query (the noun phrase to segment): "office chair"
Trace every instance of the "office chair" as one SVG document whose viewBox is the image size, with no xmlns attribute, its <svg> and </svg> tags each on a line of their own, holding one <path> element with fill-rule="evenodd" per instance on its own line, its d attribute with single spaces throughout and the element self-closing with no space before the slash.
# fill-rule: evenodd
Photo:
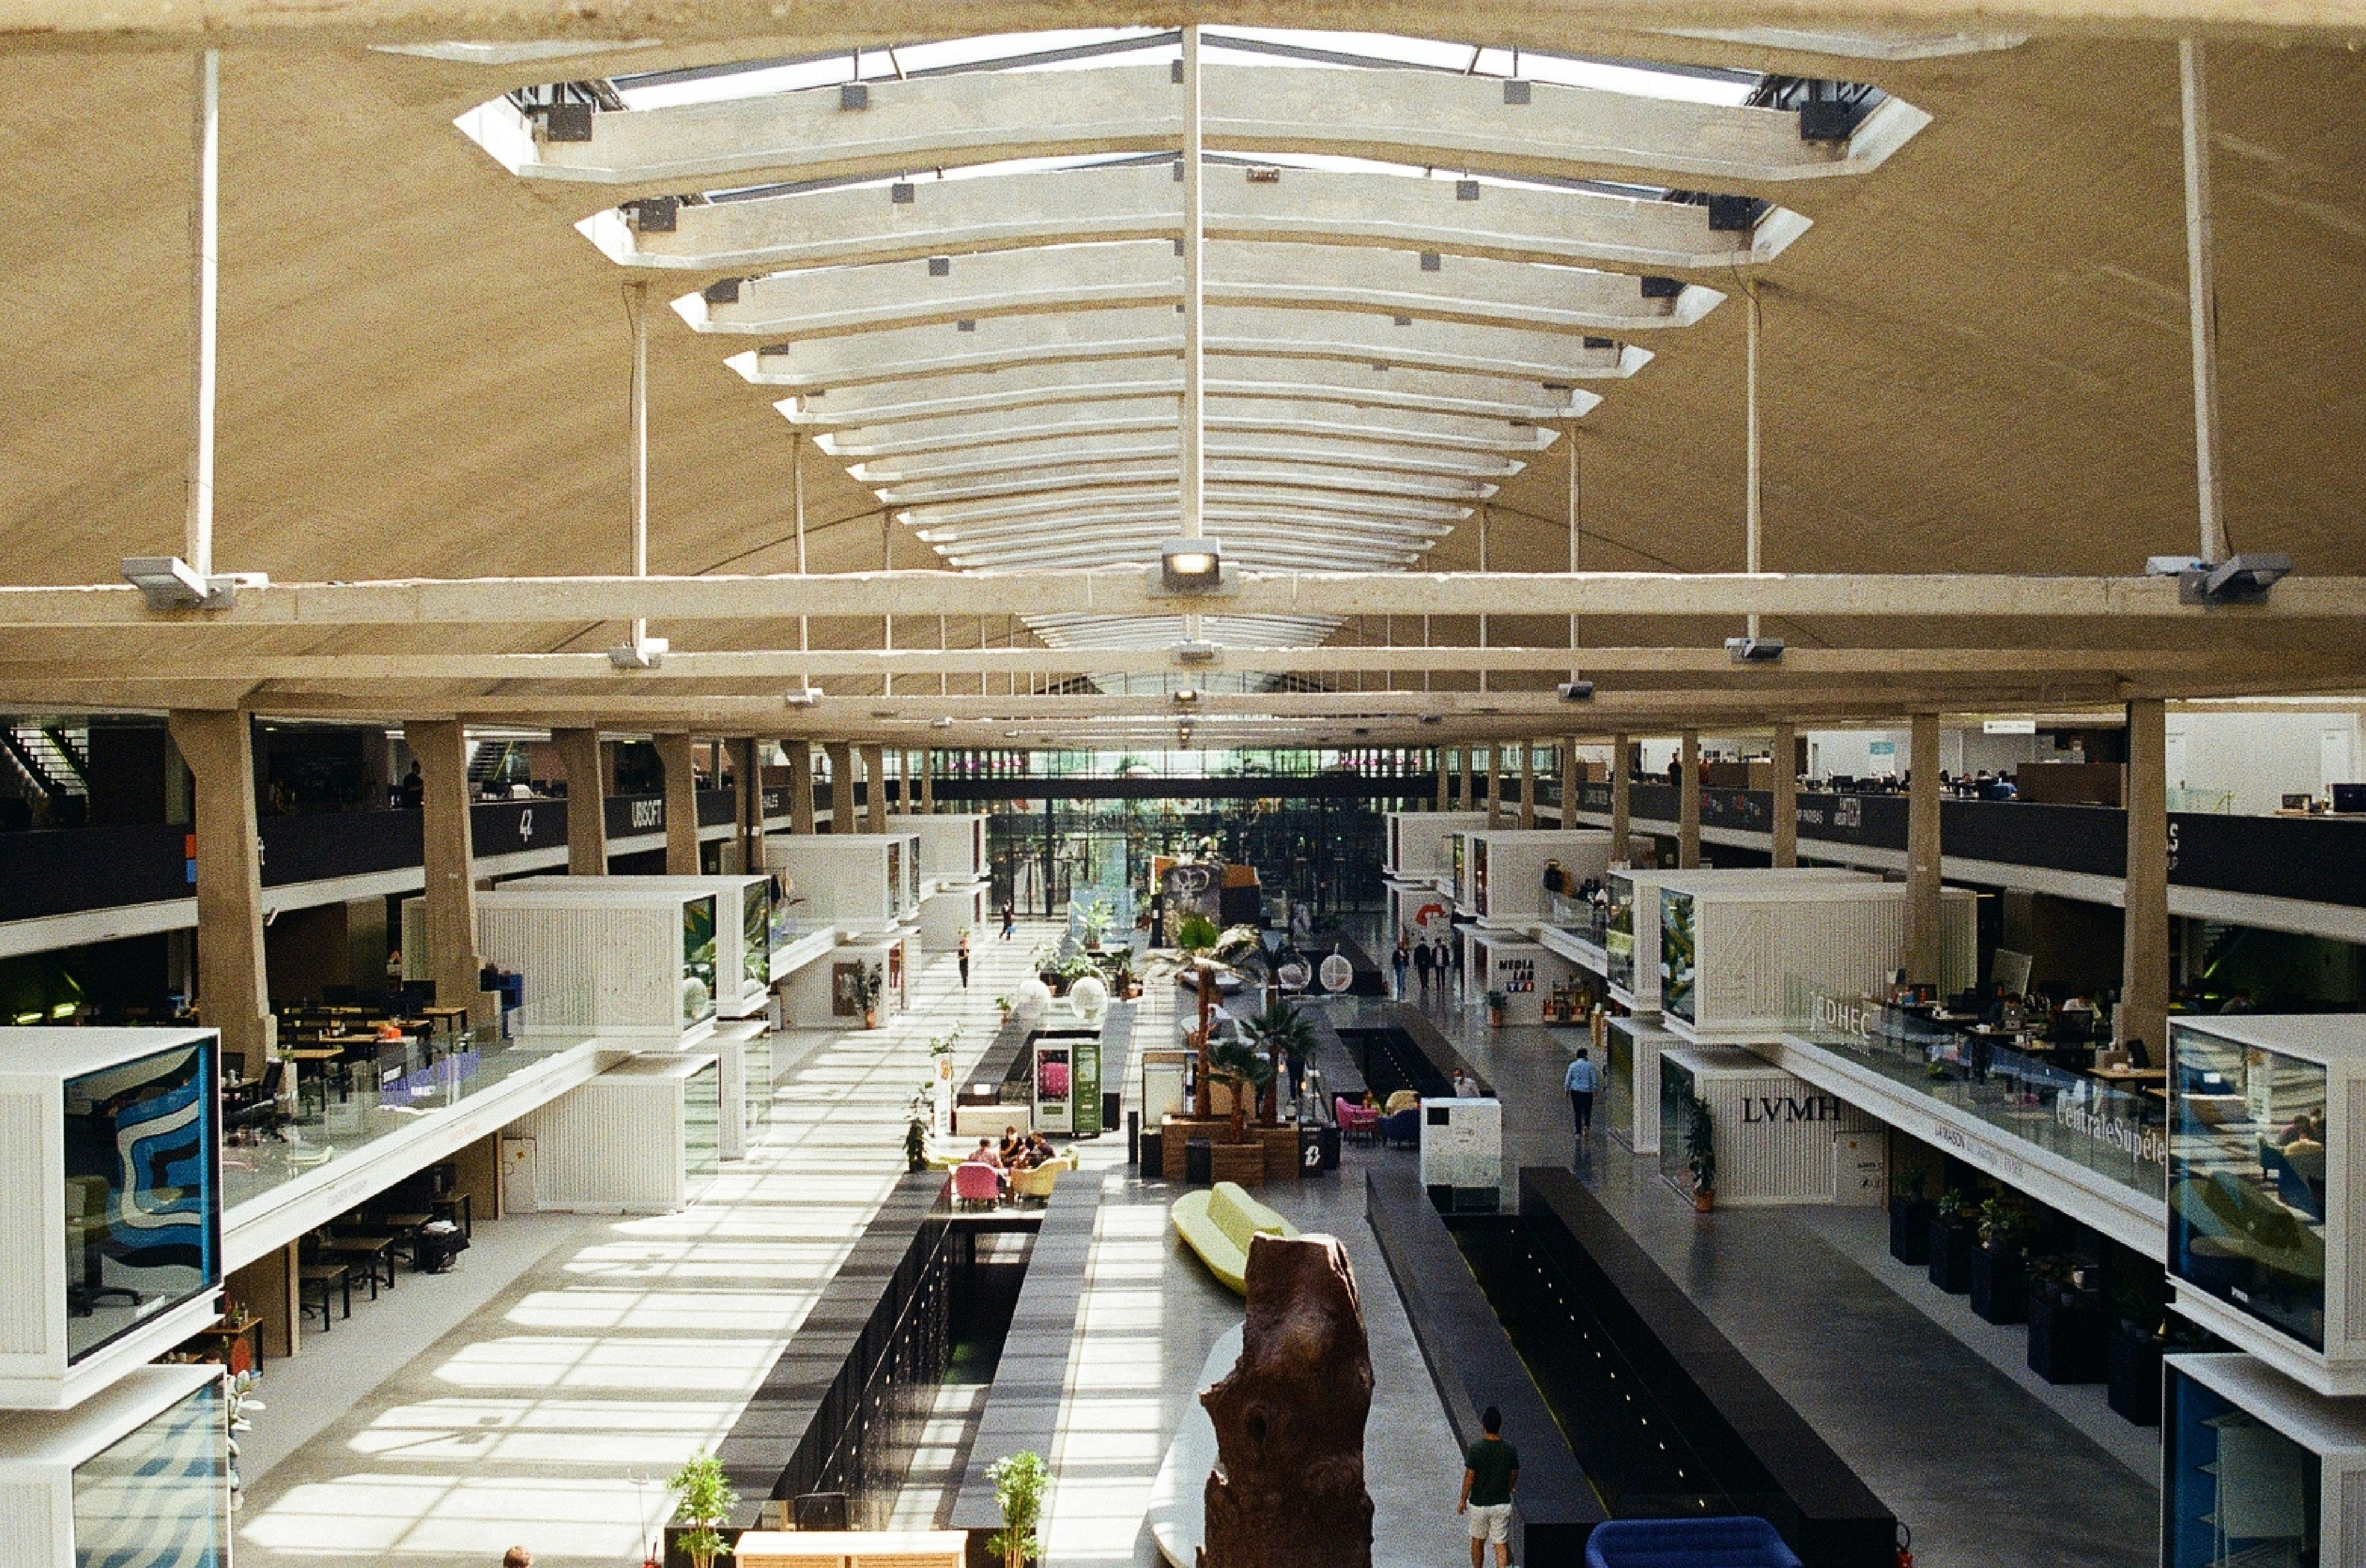
<svg viewBox="0 0 2366 1568">
<path fill-rule="evenodd" d="M 67 1289 L 69 1314 L 85 1318 L 111 1298 L 136 1307 L 142 1299 L 138 1291 L 103 1284 L 103 1253 L 100 1244 L 108 1234 L 107 1205 L 109 1184 L 104 1177 L 71 1176 L 65 1179 L 66 1236 L 70 1269 L 79 1254 L 79 1273 L 70 1277 Z"/>
</svg>

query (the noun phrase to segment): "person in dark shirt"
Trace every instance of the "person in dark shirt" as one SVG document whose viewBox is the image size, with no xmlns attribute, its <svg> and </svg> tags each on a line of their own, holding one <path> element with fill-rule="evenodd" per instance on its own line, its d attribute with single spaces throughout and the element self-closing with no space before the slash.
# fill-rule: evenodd
<svg viewBox="0 0 2366 1568">
<path fill-rule="evenodd" d="M 1469 1516 L 1472 1568 L 1485 1568 L 1485 1548 L 1491 1540 L 1495 1548 L 1497 1568 L 1509 1568 L 1511 1554 L 1508 1533 L 1510 1511 L 1518 1476 L 1517 1449 L 1501 1438 L 1502 1416 L 1499 1408 L 1490 1404 L 1482 1415 L 1482 1437 L 1466 1451 L 1466 1466 L 1457 1513 Z"/>
</svg>

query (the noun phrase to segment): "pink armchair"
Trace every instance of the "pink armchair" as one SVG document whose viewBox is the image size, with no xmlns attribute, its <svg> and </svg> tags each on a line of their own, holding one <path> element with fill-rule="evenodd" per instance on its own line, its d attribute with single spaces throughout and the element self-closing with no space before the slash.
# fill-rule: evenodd
<svg viewBox="0 0 2366 1568">
<path fill-rule="evenodd" d="M 995 1167 L 980 1162 L 964 1162 L 954 1168 L 952 1179 L 952 1194 L 956 1207 L 979 1206 L 992 1208 L 998 1205 L 1000 1199 L 999 1173 Z"/>
<path fill-rule="evenodd" d="M 1344 1136 L 1357 1143 L 1369 1143 L 1380 1122 L 1380 1113 L 1343 1095 L 1335 1097 L 1335 1116 Z"/>
</svg>

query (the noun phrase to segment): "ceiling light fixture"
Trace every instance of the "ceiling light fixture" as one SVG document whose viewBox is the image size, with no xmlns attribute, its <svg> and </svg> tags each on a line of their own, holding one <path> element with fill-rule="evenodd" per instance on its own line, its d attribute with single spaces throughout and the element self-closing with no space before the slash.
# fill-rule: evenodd
<svg viewBox="0 0 2366 1568">
<path fill-rule="evenodd" d="M 1584 680 L 1574 680 L 1559 683 L 1555 690 L 1561 700 L 1572 703 L 1579 703 L 1593 700 L 1596 687 L 1593 682 Z"/>
<path fill-rule="evenodd" d="M 1768 663 L 1781 660 L 1786 645 L 1782 639 L 1758 637 L 1728 637 L 1724 643 L 1729 658 L 1735 663 Z"/>
<path fill-rule="evenodd" d="M 824 694 L 820 689 L 807 686 L 789 690 L 783 696 L 784 705 L 793 708 L 810 708 L 815 706 L 822 700 Z"/>
<path fill-rule="evenodd" d="M 1223 587 L 1224 575 L 1220 541 L 1212 537 L 1170 539 L 1162 546 L 1160 563 L 1160 586 L 1165 592 L 1174 593 L 1203 593 L 1216 591 Z"/>
<path fill-rule="evenodd" d="M 230 609 L 238 589 L 268 587 L 267 573 L 243 572 L 202 576 L 179 557 L 125 558 L 120 569 L 124 579 L 141 591 L 152 610 L 199 609 Z"/>
</svg>

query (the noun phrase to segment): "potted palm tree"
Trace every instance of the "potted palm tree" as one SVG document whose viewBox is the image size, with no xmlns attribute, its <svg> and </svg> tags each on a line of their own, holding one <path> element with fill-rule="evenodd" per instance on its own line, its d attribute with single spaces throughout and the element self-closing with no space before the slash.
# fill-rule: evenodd
<svg viewBox="0 0 2366 1568">
<path fill-rule="evenodd" d="M 866 1029 L 877 1029 L 879 1025 L 879 1010 L 884 992 L 884 974 L 881 966 L 874 964 L 865 967 L 859 977 L 858 989 Z"/>
<path fill-rule="evenodd" d="M 1222 928 L 1207 916 L 1192 912 L 1176 921 L 1174 948 L 1152 951 L 1150 961 L 1152 970 L 1191 983 L 1197 994 L 1197 1021 L 1191 1042 L 1198 1057 L 1194 1117 L 1206 1120 L 1212 1115 L 1209 1045 L 1218 978 L 1237 973 L 1235 962 L 1262 946 L 1256 928 L 1247 925 Z"/>
<path fill-rule="evenodd" d="M 1241 1032 L 1254 1045 L 1264 1052 L 1272 1067 L 1267 1076 L 1277 1087 L 1273 1097 L 1260 1101 L 1266 1125 L 1275 1124 L 1279 1115 L 1279 1068 L 1285 1058 L 1302 1065 L 1312 1054 L 1314 1044 L 1314 1032 L 1300 1009 L 1277 995 L 1258 1014 L 1242 1022 Z"/>
<path fill-rule="evenodd" d="M 908 1171 L 916 1173 L 927 1169 L 928 1147 L 933 1107 L 933 1084 L 923 1083 L 907 1102 L 907 1121 L 904 1147 Z"/>
<path fill-rule="evenodd" d="M 1042 1457 L 1031 1451 L 1021 1451 L 995 1461 L 987 1470 L 1005 1527 L 989 1539 L 988 1548 L 1000 1555 L 1004 1568 L 1025 1568 L 1041 1554 L 1037 1533 L 1049 1473 Z"/>
<path fill-rule="evenodd" d="M 1708 1213 L 1713 1209 L 1717 1174 L 1714 1119 L 1711 1108 L 1705 1097 L 1694 1091 L 1687 1105 L 1684 1135 L 1686 1158 L 1693 1183 L 1693 1200 L 1696 1212 Z"/>
<path fill-rule="evenodd" d="M 730 1547 L 720 1532 L 738 1497 L 726 1478 L 719 1460 L 709 1452 L 693 1454 L 670 1479 L 668 1484 L 680 1495 L 673 1521 L 682 1528 L 671 1543 L 691 1560 L 695 1568 L 712 1568 L 715 1559 Z"/>
</svg>

